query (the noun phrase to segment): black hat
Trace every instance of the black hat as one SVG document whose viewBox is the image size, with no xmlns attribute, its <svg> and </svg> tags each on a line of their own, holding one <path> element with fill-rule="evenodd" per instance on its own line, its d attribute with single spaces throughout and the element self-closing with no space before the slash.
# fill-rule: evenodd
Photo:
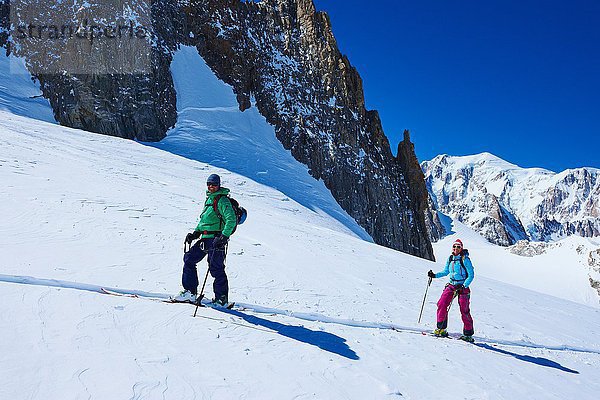
<svg viewBox="0 0 600 400">
<path fill-rule="evenodd" d="M 215 185 L 220 186 L 220 179 L 219 175 L 215 174 L 211 174 L 208 178 L 207 180 L 207 184 L 211 184 Z"/>
</svg>

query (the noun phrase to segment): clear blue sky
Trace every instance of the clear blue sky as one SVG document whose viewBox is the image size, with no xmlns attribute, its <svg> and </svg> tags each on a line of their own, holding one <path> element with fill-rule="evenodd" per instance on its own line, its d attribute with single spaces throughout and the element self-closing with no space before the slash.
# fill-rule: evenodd
<svg viewBox="0 0 600 400">
<path fill-rule="evenodd" d="M 363 78 L 367 107 L 378 110 L 394 153 L 404 129 L 410 129 L 419 161 L 430 159 L 438 154 L 465 155 L 487 151 L 523 167 L 541 167 L 556 171 L 583 166 L 600 167 L 600 0 L 525 0 L 397 1 L 315 0 L 317 9 L 329 13 L 340 51 L 347 55 Z"/>
</svg>

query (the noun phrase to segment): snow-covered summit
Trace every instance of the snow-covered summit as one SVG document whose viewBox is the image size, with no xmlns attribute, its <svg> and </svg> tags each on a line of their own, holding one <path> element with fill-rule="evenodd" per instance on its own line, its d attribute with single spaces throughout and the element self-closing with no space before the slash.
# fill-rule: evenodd
<svg viewBox="0 0 600 400">
<path fill-rule="evenodd" d="M 435 165 L 440 164 L 448 165 L 449 164 L 453 164 L 457 168 L 464 168 L 470 166 L 482 166 L 484 165 L 508 171 L 512 171 L 517 174 L 524 173 L 551 173 L 553 172 L 540 168 L 523 168 L 509 162 L 489 152 L 483 152 L 478 154 L 463 156 L 452 156 L 445 154 L 439 155 L 429 161 L 423 161 L 423 166 L 431 164 Z"/>
<path fill-rule="evenodd" d="M 557 173 L 540 168 L 522 168 L 488 153 L 458 157 L 443 155 L 422 163 L 428 189 L 438 210 L 472 227 L 493 243 L 505 246 L 513 244 L 519 240 L 550 241 L 573 234 L 589 237 L 600 236 L 600 170 L 593 168 L 576 168 Z"/>
</svg>

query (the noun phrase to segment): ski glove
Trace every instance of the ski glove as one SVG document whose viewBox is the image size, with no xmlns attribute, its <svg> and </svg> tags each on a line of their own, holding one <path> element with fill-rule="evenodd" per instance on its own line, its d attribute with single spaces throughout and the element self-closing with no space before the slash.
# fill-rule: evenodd
<svg viewBox="0 0 600 400">
<path fill-rule="evenodd" d="M 213 243 L 213 247 L 217 248 L 224 247 L 227 243 L 229 239 L 229 237 L 225 235 L 221 234 L 222 235 L 215 236 Z"/>
<path fill-rule="evenodd" d="M 427 274 L 429 276 L 427 277 L 434 278 L 435 278 L 435 272 L 434 274 L 432 270 L 429 270 Z"/>
<path fill-rule="evenodd" d="M 191 244 L 192 241 L 199 238 L 201 234 L 201 232 L 199 231 L 195 231 L 187 234 L 185 239 L 186 243 Z"/>
</svg>

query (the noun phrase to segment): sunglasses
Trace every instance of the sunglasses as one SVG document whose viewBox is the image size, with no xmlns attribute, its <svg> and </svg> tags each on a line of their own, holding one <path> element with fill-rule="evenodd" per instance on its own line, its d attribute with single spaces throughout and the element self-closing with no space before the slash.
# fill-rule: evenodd
<svg viewBox="0 0 600 400">
<path fill-rule="evenodd" d="M 457 245 L 453 245 L 453 248 L 459 249 L 462 248 L 461 246 Z"/>
<path fill-rule="evenodd" d="M 213 186 L 211 187 L 218 187 L 219 185 L 211 183 L 208 183 L 207 186 L 209 187 Z"/>
</svg>

